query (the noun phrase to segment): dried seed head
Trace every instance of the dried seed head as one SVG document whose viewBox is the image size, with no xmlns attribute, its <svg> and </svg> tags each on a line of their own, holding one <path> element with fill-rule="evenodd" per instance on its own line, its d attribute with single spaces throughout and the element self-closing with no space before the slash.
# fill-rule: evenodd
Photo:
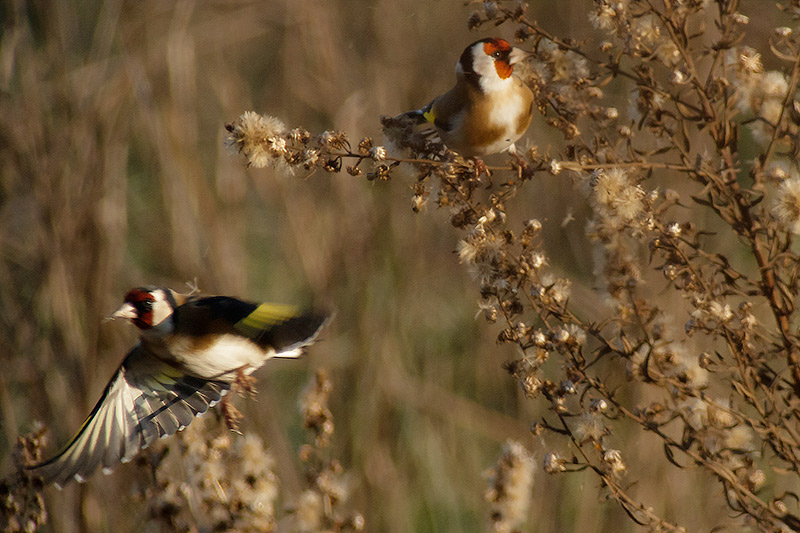
<svg viewBox="0 0 800 533">
<path fill-rule="evenodd" d="M 612 449 L 607 451 L 603 455 L 603 461 L 609 466 L 611 475 L 619 476 L 625 473 L 627 469 L 622 459 L 620 450 Z"/>
<path fill-rule="evenodd" d="M 682 69 L 677 69 L 672 72 L 671 76 L 671 80 L 673 84 L 679 85 L 683 85 L 689 82 L 689 77 L 686 72 Z"/>
<path fill-rule="evenodd" d="M 469 16 L 467 21 L 467 25 L 470 30 L 476 29 L 482 24 L 482 19 L 481 15 L 477 11 L 473 11 Z"/>
<path fill-rule="evenodd" d="M 586 88 L 584 92 L 587 98 L 598 99 L 603 97 L 603 92 L 601 88 L 595 86 L 591 86 Z M 614 110 L 616 113 L 616 108 L 609 108 Z M 609 118 L 616 118 L 616 116 L 613 117 L 609 116 Z"/>
<path fill-rule="evenodd" d="M 603 417 L 593 413 L 583 413 L 575 425 L 573 432 L 575 437 L 579 443 L 593 442 L 599 444 L 602 440 L 606 433 L 605 423 Z"/>
<path fill-rule="evenodd" d="M 766 476 L 763 470 L 758 469 L 749 474 L 748 479 L 748 483 L 750 490 L 755 491 L 759 490 L 766 482 L 767 480 Z"/>
<path fill-rule="evenodd" d="M 788 178 L 789 174 L 787 169 L 785 165 L 780 163 L 773 163 L 766 169 L 766 174 L 767 178 L 776 181 L 780 181 Z"/>
<path fill-rule="evenodd" d="M 369 150 L 369 154 L 372 159 L 379 162 L 385 160 L 387 155 L 386 149 L 382 146 L 375 146 Z"/>
<path fill-rule="evenodd" d="M 577 388 L 574 383 L 570 380 L 566 380 L 560 383 L 559 389 L 559 393 L 564 394 L 572 395 L 578 393 Z"/>
<path fill-rule="evenodd" d="M 530 230 L 534 232 L 538 232 L 542 229 L 542 225 L 540 221 L 537 219 L 530 219 L 525 222 L 525 227 Z"/>
<path fill-rule="evenodd" d="M 545 334 L 541 330 L 537 330 L 533 335 L 533 343 L 538 347 L 543 348 L 547 345 L 547 340 Z"/>
<path fill-rule="evenodd" d="M 287 130 L 283 122 L 274 117 L 261 115 L 251 111 L 247 111 L 240 116 L 237 121 L 226 126 L 229 133 L 227 141 L 229 146 L 237 148 L 248 159 L 248 164 L 257 168 L 261 168 L 278 161 L 287 152 L 285 135 Z"/>
<path fill-rule="evenodd" d="M 762 72 L 763 68 L 761 61 L 761 54 L 757 52 L 753 49 L 748 47 L 744 47 L 739 57 L 739 65 L 743 72 L 750 75 Z"/>
<path fill-rule="evenodd" d="M 795 234 L 800 234 L 800 177 L 793 177 L 783 181 L 778 188 L 778 197 L 773 206 L 773 214 L 785 229 Z"/>
<path fill-rule="evenodd" d="M 320 135 L 319 140 L 320 144 L 334 150 L 345 149 L 349 147 L 349 143 L 347 136 L 344 132 L 326 131 Z"/>
<path fill-rule="evenodd" d="M 602 398 L 597 399 L 593 399 L 590 403 L 590 410 L 593 412 L 604 412 L 608 409 L 608 404 L 606 400 Z"/>
<path fill-rule="evenodd" d="M 495 1 L 484 1 L 483 6 L 485 15 L 489 21 L 495 18 L 498 12 L 498 7 Z"/>
<path fill-rule="evenodd" d="M 307 143 L 311 136 L 309 132 L 302 128 L 294 128 L 289 135 L 293 142 L 302 143 L 304 144 Z"/>
<path fill-rule="evenodd" d="M 723 402 L 713 402 L 708 405 L 707 411 L 709 423 L 713 426 L 719 428 L 729 428 L 734 426 L 736 422 L 730 411 L 730 408 L 725 405 L 722 405 Z"/>
<path fill-rule="evenodd" d="M 747 16 L 737 12 L 731 16 L 733 21 L 738 24 L 743 25 L 744 25 L 748 24 L 750 19 Z"/>
<path fill-rule="evenodd" d="M 369 155 L 370 151 L 373 147 L 373 140 L 369 137 L 365 137 L 359 142 L 358 149 L 359 154 L 364 155 Z"/>
<path fill-rule="evenodd" d="M 725 447 L 735 450 L 744 451 L 750 451 L 754 450 L 753 441 L 753 433 L 751 429 L 744 425 L 738 425 L 726 431 L 727 432 L 725 438 Z"/>
<path fill-rule="evenodd" d="M 508 440 L 496 465 L 485 474 L 489 481 L 489 486 L 484 495 L 486 501 L 490 503 L 490 514 L 493 531 L 500 532 L 517 531 L 527 518 L 534 478 L 534 462 L 532 457 L 522 444 Z"/>
<path fill-rule="evenodd" d="M 546 454 L 543 461 L 543 467 L 545 471 L 550 474 L 553 474 L 561 472 L 566 471 L 565 465 L 566 461 L 562 458 L 555 452 L 551 452 Z"/>
<path fill-rule="evenodd" d="M 776 499 L 771 502 L 771 506 L 779 516 L 785 516 L 788 512 L 788 508 L 786 504 L 781 500 Z"/>
<path fill-rule="evenodd" d="M 700 367 L 706 370 L 710 370 L 714 365 L 714 361 L 710 353 L 706 352 L 702 352 L 698 357 L 698 363 Z"/>
</svg>

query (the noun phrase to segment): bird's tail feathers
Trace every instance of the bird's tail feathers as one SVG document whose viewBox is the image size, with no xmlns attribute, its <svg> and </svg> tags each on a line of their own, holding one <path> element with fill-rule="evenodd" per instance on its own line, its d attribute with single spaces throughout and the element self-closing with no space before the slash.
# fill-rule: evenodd
<svg viewBox="0 0 800 533">
<path fill-rule="evenodd" d="M 409 149 L 414 153 L 427 153 L 440 151 L 441 139 L 431 119 L 432 102 L 422 108 L 402 113 L 393 117 L 382 117 L 381 121 L 386 143 L 401 149 Z"/>
<path fill-rule="evenodd" d="M 315 342 L 321 330 L 331 319 L 330 315 L 322 313 L 311 312 L 293 318 L 284 323 L 273 333 L 273 340 L 276 350 L 275 357 L 286 358 L 296 358 L 304 355 L 306 347 Z"/>
</svg>

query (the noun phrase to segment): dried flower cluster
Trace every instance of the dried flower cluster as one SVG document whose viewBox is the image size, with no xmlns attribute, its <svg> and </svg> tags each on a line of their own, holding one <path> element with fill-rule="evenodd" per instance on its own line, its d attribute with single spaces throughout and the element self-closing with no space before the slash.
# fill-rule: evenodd
<svg viewBox="0 0 800 533">
<path fill-rule="evenodd" d="M 306 488 L 297 499 L 292 508 L 293 530 L 298 532 L 325 531 L 362 531 L 366 522 L 360 513 L 345 510 L 345 505 L 350 494 L 350 488 L 341 465 L 338 461 L 329 457 L 328 449 L 334 429 L 333 417 L 328 407 L 328 401 L 332 388 L 332 384 L 325 371 L 319 370 L 312 378 L 300 397 L 300 410 L 305 426 L 313 440 L 313 444 L 306 444 L 301 447 L 299 455 L 305 466 Z"/>
<path fill-rule="evenodd" d="M 346 133 L 328 131 L 316 136 L 301 128 L 288 129 L 279 119 L 247 111 L 234 122 L 225 126 L 228 132 L 228 145 L 242 153 L 247 159 L 248 165 L 258 168 L 273 166 L 285 172 L 290 173 L 297 169 L 312 171 L 320 169 L 330 172 L 338 172 L 342 170 L 344 158 L 356 159 L 355 163 L 346 167 L 346 171 L 353 176 L 364 175 L 363 163 L 372 164 L 365 175 L 369 179 L 384 179 L 388 176 L 389 168 L 385 162 L 387 153 L 383 146 L 374 145 L 371 139 L 365 138 L 358 145 L 357 152 L 353 152 Z"/>
<path fill-rule="evenodd" d="M 162 470 L 156 469 L 156 484 L 142 490 L 141 498 L 146 502 L 151 522 L 163 524 L 172 530 L 187 531 L 196 528 L 214 531 L 274 531 L 276 526 L 275 503 L 278 496 L 278 481 L 273 471 L 273 459 L 258 436 L 251 433 L 239 435 L 223 430 L 220 434 L 213 430 L 201 419 L 180 434 L 180 455 L 184 475 L 178 479 L 159 475 Z"/>
<path fill-rule="evenodd" d="M 796 485 L 800 470 L 800 343 L 796 303 L 800 288 L 800 259 L 792 240 L 800 230 L 800 94 L 800 42 L 796 28 L 775 27 L 769 42 L 769 70 L 747 33 L 752 14 L 741 13 L 735 0 L 694 0 L 660 3 L 637 0 L 595 0 L 589 19 L 597 33 L 584 41 L 558 37 L 528 17 L 524 1 L 486 1 L 468 18 L 470 28 L 510 25 L 518 43 L 532 52 L 531 60 L 516 71 L 534 91 L 537 107 L 563 143 L 545 153 L 535 146 L 489 173 L 484 165 L 464 159 L 395 118 L 382 121 L 389 142 L 408 157 L 374 157 L 370 142 L 352 154 L 342 135 L 335 151 L 324 151 L 326 134 L 291 149 L 293 160 L 310 145 L 324 158 L 372 159 L 386 179 L 398 164 L 411 164 L 415 173 L 412 206 L 416 212 L 429 202 L 449 211 L 451 224 L 464 231 L 456 252 L 478 284 L 480 314 L 502 327 L 497 340 L 517 346 L 520 357 L 505 365 L 529 399 L 549 408 L 549 413 L 531 427 L 544 441 L 542 468 L 551 475 L 595 474 L 605 495 L 617 502 L 634 522 L 657 530 L 683 530 L 682 516 L 661 516 L 651 502 L 638 501 L 634 487 L 643 482 L 631 460 L 638 439 L 619 439 L 620 429 L 653 435 L 662 442 L 664 464 L 701 471 L 720 482 L 722 502 L 756 530 L 800 530 L 799 494 L 777 488 Z M 594 302 L 573 301 L 571 294 L 581 279 L 565 275 L 542 238 L 552 222 L 538 220 L 535 203 L 519 201 L 536 175 L 576 181 L 585 192 L 583 244 L 593 253 Z M 519 465 L 530 460 L 523 449 L 509 445 L 493 477 L 492 518 L 497 530 L 514 530 L 523 508 Z M 286 145 L 273 139 L 292 139 L 282 128 L 266 137 L 265 151 L 285 159 Z M 788 22 L 797 26 L 800 14 L 797 2 L 778 3 Z M 254 150 L 246 140 L 235 140 L 252 164 Z"/>
<path fill-rule="evenodd" d="M 508 441 L 503 448 L 502 454 L 497 463 L 488 473 L 489 487 L 484 495 L 486 500 L 490 505 L 491 531 L 502 533 L 521 531 L 520 527 L 527 521 L 534 476 L 534 462 L 532 457 L 522 444 L 514 441 Z"/>
<path fill-rule="evenodd" d="M 364 527 L 364 518 L 358 513 L 344 510 L 350 491 L 342 466 L 329 454 L 330 442 L 334 429 L 333 418 L 327 404 L 332 384 L 323 371 L 318 371 L 301 395 L 300 402 L 304 424 L 313 438 L 313 443 L 302 446 L 298 455 L 305 466 L 306 488 L 298 495 L 285 495 L 289 501 L 284 518 L 279 518 L 279 481 L 274 472 L 274 459 L 256 434 L 233 434 L 222 424 L 210 424 L 207 419 L 201 419 L 179 434 L 180 474 L 168 477 L 160 464 L 169 454 L 163 452 L 144 456 L 139 463 L 144 464 L 155 456 L 155 465 L 147 465 L 155 472 L 155 483 L 149 483 L 140 490 L 139 498 L 146 503 L 150 522 L 154 525 L 160 524 L 173 531 L 246 531 L 258 532 L 282 530 L 299 532 L 326 531 L 361 531 Z"/>
<path fill-rule="evenodd" d="M 17 472 L 4 479 L 0 480 L 0 530 L 4 533 L 26 533 L 33 532 L 46 523 L 48 518 L 44 500 L 42 495 L 43 485 L 40 478 L 31 476 L 23 467 L 39 463 L 42 459 L 42 450 L 44 446 L 44 427 L 31 434 L 18 438 L 13 457 Z"/>
</svg>

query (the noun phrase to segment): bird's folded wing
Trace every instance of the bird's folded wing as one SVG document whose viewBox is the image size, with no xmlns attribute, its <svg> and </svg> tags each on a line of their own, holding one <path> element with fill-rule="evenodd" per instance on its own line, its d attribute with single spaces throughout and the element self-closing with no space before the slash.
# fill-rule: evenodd
<svg viewBox="0 0 800 533">
<path fill-rule="evenodd" d="M 249 314 L 241 319 L 234 325 L 234 329 L 240 334 L 261 345 L 272 347 L 275 351 L 275 357 L 297 357 L 302 354 L 302 348 L 313 342 L 328 318 L 325 314 L 312 312 L 297 314 L 296 307 L 277 304 L 265 303 L 260 305 Z"/>
<path fill-rule="evenodd" d="M 83 481 L 100 466 L 106 473 L 120 462 L 128 462 L 141 450 L 162 437 L 166 437 L 187 426 L 196 416 L 205 412 L 226 393 L 230 385 L 222 382 L 205 380 L 186 375 L 176 368 L 158 359 L 138 344 L 127 356 L 78 433 L 66 447 L 52 459 L 30 468 L 47 482 L 62 486 L 71 480 Z"/>
</svg>

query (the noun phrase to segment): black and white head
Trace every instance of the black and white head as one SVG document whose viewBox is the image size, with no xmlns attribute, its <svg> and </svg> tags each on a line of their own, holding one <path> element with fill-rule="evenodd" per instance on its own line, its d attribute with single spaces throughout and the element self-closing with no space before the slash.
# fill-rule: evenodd
<svg viewBox="0 0 800 533">
<path fill-rule="evenodd" d="M 463 76 L 469 81 L 478 85 L 483 92 L 489 92 L 500 89 L 505 89 L 511 81 L 514 65 L 526 57 L 527 53 L 519 48 L 513 47 L 505 40 L 497 38 L 486 38 L 469 45 L 462 54 L 456 66 L 457 75 Z"/>
<path fill-rule="evenodd" d="M 129 291 L 125 296 L 123 305 L 109 317 L 113 318 L 126 318 L 131 320 L 139 329 L 146 330 L 156 326 L 171 315 L 178 305 L 176 301 L 175 294 L 171 289 L 154 287 L 137 287 Z"/>
</svg>

